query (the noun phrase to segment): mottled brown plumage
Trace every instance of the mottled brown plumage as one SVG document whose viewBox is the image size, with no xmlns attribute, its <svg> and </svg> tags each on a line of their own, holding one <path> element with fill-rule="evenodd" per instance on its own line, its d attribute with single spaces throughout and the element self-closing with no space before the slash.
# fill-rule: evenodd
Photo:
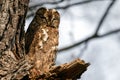
<svg viewBox="0 0 120 80">
<path fill-rule="evenodd" d="M 26 41 L 25 39 L 26 46 L 25 44 L 26 53 L 34 63 L 34 67 L 35 68 L 31 69 L 31 77 L 36 77 L 34 76 L 39 75 L 43 74 L 43 73 L 48 71 L 53 64 L 54 66 L 55 61 L 57 48 L 58 44 L 58 29 L 60 18 L 60 16 L 58 12 L 54 9 L 52 9 L 40 8 L 36 13 L 36 14 L 28 29 L 26 33 Z"/>
</svg>

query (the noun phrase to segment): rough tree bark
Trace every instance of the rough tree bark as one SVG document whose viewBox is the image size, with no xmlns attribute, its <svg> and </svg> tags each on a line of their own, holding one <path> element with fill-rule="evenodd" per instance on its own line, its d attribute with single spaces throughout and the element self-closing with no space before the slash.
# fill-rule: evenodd
<svg viewBox="0 0 120 80">
<path fill-rule="evenodd" d="M 32 66 L 28 65 L 28 61 L 26 61 L 24 57 L 25 57 L 24 52 L 25 54 L 24 44 L 25 46 L 24 39 L 24 29 L 25 19 L 28 7 L 29 0 L 0 0 L 3 2 L 1 2 L 0 19 L 0 79 L 3 80 L 18 79 L 19 79 L 26 75 L 27 70 Z"/>
<path fill-rule="evenodd" d="M 27 55 L 25 49 L 25 34 L 24 29 L 25 19 L 28 7 L 29 0 L 0 0 L 0 80 L 21 80 L 19 79 L 25 80 L 29 79 L 29 73 L 33 73 L 31 71 L 32 68 L 36 66 L 30 59 Z M 37 74 L 37 78 L 35 75 L 35 80 L 42 79 L 42 80 L 46 79 L 55 80 L 64 80 L 69 79 L 74 80 L 81 76 L 81 74 L 85 71 L 89 64 L 79 59 L 76 59 L 76 60 L 70 63 L 68 63 L 58 66 L 53 66 L 47 71 L 42 74 Z M 41 52 L 40 50 L 39 52 Z M 31 80 L 33 80 L 32 78 Z M 46 59 L 46 56 L 45 57 Z M 54 59 L 53 60 L 54 62 Z"/>
</svg>

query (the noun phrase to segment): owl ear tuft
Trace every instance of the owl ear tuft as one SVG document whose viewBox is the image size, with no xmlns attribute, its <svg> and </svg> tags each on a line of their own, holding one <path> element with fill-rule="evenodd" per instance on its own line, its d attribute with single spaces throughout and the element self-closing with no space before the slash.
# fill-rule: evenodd
<svg viewBox="0 0 120 80">
<path fill-rule="evenodd" d="M 41 15 L 42 15 L 48 10 L 44 7 L 42 7 L 38 9 L 36 13 L 36 14 Z"/>
</svg>

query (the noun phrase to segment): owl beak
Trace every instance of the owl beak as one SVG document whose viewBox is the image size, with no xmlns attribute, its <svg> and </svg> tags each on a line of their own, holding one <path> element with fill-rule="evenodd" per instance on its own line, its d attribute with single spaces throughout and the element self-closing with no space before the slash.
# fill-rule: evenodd
<svg viewBox="0 0 120 80">
<path fill-rule="evenodd" d="M 51 24 L 51 22 L 48 22 L 48 26 L 52 25 Z"/>
</svg>

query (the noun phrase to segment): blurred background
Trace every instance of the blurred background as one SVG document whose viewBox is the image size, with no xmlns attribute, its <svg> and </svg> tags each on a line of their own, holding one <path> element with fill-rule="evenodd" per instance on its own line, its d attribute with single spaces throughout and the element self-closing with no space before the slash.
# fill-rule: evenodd
<svg viewBox="0 0 120 80">
<path fill-rule="evenodd" d="M 120 0 L 30 0 L 29 8 L 26 20 L 26 24 L 25 29 L 26 31 L 31 21 L 32 20 L 37 9 L 41 7 L 52 8 L 54 8 L 58 10 L 61 16 L 61 19 L 59 29 L 59 49 L 56 62 L 57 65 L 72 61 L 73 60 L 77 58 L 78 58 L 82 59 L 91 64 L 88 68 L 88 69 L 82 76 L 80 80 L 119 80 L 120 78 L 119 74 L 120 72 Z"/>
</svg>

